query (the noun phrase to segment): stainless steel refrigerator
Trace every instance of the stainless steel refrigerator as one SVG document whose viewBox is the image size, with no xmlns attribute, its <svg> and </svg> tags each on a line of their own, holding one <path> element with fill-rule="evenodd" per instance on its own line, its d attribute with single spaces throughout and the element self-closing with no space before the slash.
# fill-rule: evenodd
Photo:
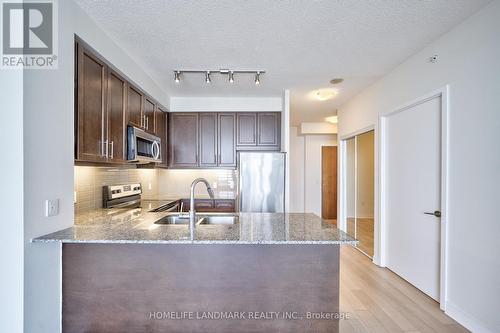
<svg viewBox="0 0 500 333">
<path fill-rule="evenodd" d="M 284 212 L 285 194 L 285 153 L 259 152 L 241 152 L 239 155 L 239 163 L 238 167 L 239 173 L 239 207 L 241 212 Z"/>
</svg>

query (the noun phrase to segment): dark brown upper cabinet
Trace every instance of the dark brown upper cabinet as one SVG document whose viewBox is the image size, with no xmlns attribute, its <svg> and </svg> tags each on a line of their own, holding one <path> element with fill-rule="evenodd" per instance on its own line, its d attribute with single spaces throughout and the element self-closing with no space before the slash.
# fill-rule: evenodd
<svg viewBox="0 0 500 333">
<path fill-rule="evenodd" d="M 256 113 L 237 113 L 237 135 L 236 146 L 238 150 L 244 150 L 248 151 L 257 150 L 265 150 L 278 151 L 280 150 L 281 122 L 281 112 L 258 112 Z"/>
<path fill-rule="evenodd" d="M 217 166 L 224 167 L 236 167 L 237 160 L 236 155 L 236 114 L 232 113 L 218 113 L 218 146 Z"/>
<path fill-rule="evenodd" d="M 199 143 L 198 147 L 199 149 L 199 165 L 202 167 L 212 167 L 217 166 L 217 161 L 218 125 L 218 119 L 216 113 L 199 113 Z"/>
<path fill-rule="evenodd" d="M 107 138 L 107 134 L 105 130 L 106 116 L 105 108 L 106 102 L 107 67 L 104 62 L 80 45 L 77 45 L 77 68 L 76 72 L 77 78 L 77 105 L 75 119 L 77 120 L 75 125 L 76 135 L 76 159 L 82 161 L 99 162 L 106 161 L 108 147 L 106 142 Z"/>
<path fill-rule="evenodd" d="M 257 146 L 257 113 L 237 113 L 237 146 L 240 147 Z"/>
<path fill-rule="evenodd" d="M 280 123 L 281 113 L 273 112 L 275 113 L 257 113 L 257 145 L 263 147 L 271 147 L 276 149 L 280 149 L 280 139 L 281 133 L 280 129 L 281 121 Z"/>
<path fill-rule="evenodd" d="M 237 166 L 236 143 L 236 113 L 169 113 L 169 155 L 170 153 L 169 166 L 172 168 L 212 168 L 216 167 L 227 168 L 233 168 Z M 193 151 L 195 144 L 197 147 L 197 161 L 195 164 L 195 155 Z M 195 134 L 195 124 L 196 120 L 198 130 Z M 181 125 L 183 128 L 176 128 Z"/>
<path fill-rule="evenodd" d="M 158 124 L 162 139 L 164 161 L 163 166 L 167 166 L 166 127 L 166 115 L 160 115 L 160 120 L 156 120 L 155 114 L 160 107 L 153 99 L 144 94 L 142 90 L 128 81 L 126 77 L 122 74 L 84 42 L 77 38 L 75 46 L 75 161 L 86 163 L 126 163 L 126 125 L 130 124 L 147 130 L 152 133 L 156 133 L 157 122 L 162 121 L 164 125 L 163 128 Z"/>
<path fill-rule="evenodd" d="M 169 163 L 170 167 L 180 168 L 198 167 L 199 163 L 198 156 L 198 113 L 169 113 L 168 129 Z"/>
<path fill-rule="evenodd" d="M 107 123 L 106 127 L 107 129 L 108 159 L 114 162 L 122 162 L 126 161 L 126 154 L 125 150 L 126 146 L 125 116 L 126 110 L 126 81 L 116 72 L 110 69 L 108 72 L 107 85 L 107 104 L 106 113 Z"/>
<path fill-rule="evenodd" d="M 127 110 L 128 122 L 132 125 L 138 127 L 143 128 L 143 110 L 142 112 L 143 104 L 143 95 L 141 91 L 137 88 L 130 84 L 128 84 L 127 91 Z"/>
<path fill-rule="evenodd" d="M 155 119 L 154 115 L 156 106 L 154 102 L 148 98 L 146 97 L 142 100 L 144 100 L 143 113 L 143 129 L 150 133 L 155 133 L 155 122 L 154 124 Z"/>
<path fill-rule="evenodd" d="M 155 120 L 155 135 L 161 139 L 161 154 L 162 162 L 157 166 L 162 167 L 168 167 L 167 156 L 168 156 L 167 149 L 167 131 L 166 133 L 167 125 L 167 113 L 158 106 L 154 114 Z"/>
</svg>

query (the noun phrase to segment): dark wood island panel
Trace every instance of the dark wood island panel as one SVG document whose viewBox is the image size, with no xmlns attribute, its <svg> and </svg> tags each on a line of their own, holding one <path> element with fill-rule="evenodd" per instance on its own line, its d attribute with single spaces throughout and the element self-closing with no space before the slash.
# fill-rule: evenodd
<svg viewBox="0 0 500 333">
<path fill-rule="evenodd" d="M 307 319 L 307 313 L 336 314 L 339 310 L 339 245 L 295 244 L 228 245 L 224 244 L 63 244 L 63 299 L 62 310 L 63 332 L 279 332 L 338 332 L 338 319 Z M 243 315 L 245 319 L 202 319 L 203 315 L 230 315 L 236 312 Z M 271 317 L 257 319 L 265 314 Z"/>
</svg>

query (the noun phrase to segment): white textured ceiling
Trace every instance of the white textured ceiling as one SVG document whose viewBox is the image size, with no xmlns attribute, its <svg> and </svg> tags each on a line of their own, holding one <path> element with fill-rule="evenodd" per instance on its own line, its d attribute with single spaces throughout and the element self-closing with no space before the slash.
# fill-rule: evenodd
<svg viewBox="0 0 500 333">
<path fill-rule="evenodd" d="M 336 113 L 335 109 L 352 96 L 485 5 L 490 0 L 328 0 L 322 1 L 300 0 L 249 0 L 168 0 L 75 0 L 79 5 L 161 85 L 169 96 L 281 96 L 283 89 L 291 89 L 292 124 L 304 121 L 321 121 L 325 117 Z M 211 84 L 207 86 L 202 75 L 184 76 L 181 84 L 174 84 L 172 70 L 179 69 L 261 68 L 267 71 L 260 86 L 254 86 L 252 76 L 235 76 L 236 84 L 228 85 L 226 77 L 214 76 Z M 309 99 L 308 91 L 329 87 L 329 80 L 336 77 L 345 77 L 345 82 L 338 86 L 339 94 L 332 100 L 321 102 Z"/>
</svg>

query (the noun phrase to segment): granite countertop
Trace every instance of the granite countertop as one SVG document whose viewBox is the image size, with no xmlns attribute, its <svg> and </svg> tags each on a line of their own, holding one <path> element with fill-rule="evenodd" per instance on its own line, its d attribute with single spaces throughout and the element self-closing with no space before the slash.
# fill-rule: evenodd
<svg viewBox="0 0 500 333">
<path fill-rule="evenodd" d="M 194 240 L 190 240 L 189 225 L 156 225 L 154 222 L 168 215 L 175 215 L 179 213 L 153 212 L 149 211 L 180 198 L 164 199 L 166 200 L 143 200 L 141 208 L 101 209 L 75 215 L 75 226 L 60 231 L 33 239 L 32 242 L 89 243 L 141 243 L 164 244 L 354 244 L 358 242 L 332 224 L 324 221 L 314 214 L 278 213 L 240 213 L 232 214 L 212 213 L 197 213 L 198 217 L 210 215 L 234 215 L 238 217 L 237 223 L 230 225 L 196 225 Z"/>
</svg>

